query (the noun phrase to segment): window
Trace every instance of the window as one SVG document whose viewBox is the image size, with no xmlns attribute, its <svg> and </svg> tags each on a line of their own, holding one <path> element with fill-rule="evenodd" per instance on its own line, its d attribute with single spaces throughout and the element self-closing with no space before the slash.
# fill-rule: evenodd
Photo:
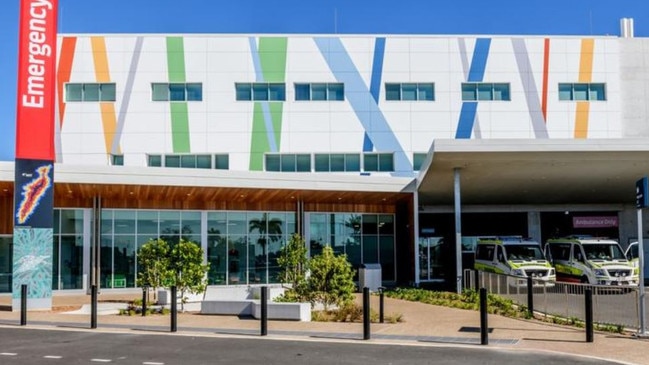
<svg viewBox="0 0 649 365">
<path fill-rule="evenodd" d="M 364 161 L 364 171 L 369 172 L 371 171 L 378 172 L 394 171 L 393 153 L 367 153 L 363 155 Z"/>
<path fill-rule="evenodd" d="M 560 83 L 558 86 L 559 96 L 559 100 L 574 101 L 602 101 L 606 100 L 605 83 Z"/>
<path fill-rule="evenodd" d="M 116 166 L 123 166 L 124 164 L 124 160 L 123 155 L 111 155 L 111 165 Z"/>
<path fill-rule="evenodd" d="M 116 83 L 67 83 L 65 86 L 65 98 L 66 102 L 112 102 L 116 101 Z"/>
<path fill-rule="evenodd" d="M 191 168 L 206 169 L 220 169 L 225 170 L 229 169 L 229 156 L 225 154 L 209 155 L 211 154 L 169 154 L 167 155 L 148 155 L 148 166 L 153 167 Z"/>
<path fill-rule="evenodd" d="M 315 168 L 315 172 L 348 172 L 353 171 L 357 172 L 360 171 L 360 154 L 314 154 Z"/>
<path fill-rule="evenodd" d="M 510 85 L 506 83 L 462 83 L 462 101 L 483 101 L 487 100 L 498 101 L 511 101 L 510 90 Z"/>
<path fill-rule="evenodd" d="M 311 172 L 311 158 L 310 154 L 267 154 L 265 157 L 265 171 L 286 172 Z"/>
<path fill-rule="evenodd" d="M 386 95 L 386 100 L 400 101 L 434 101 L 434 83 L 385 83 Z"/>
<path fill-rule="evenodd" d="M 295 86 L 295 100 L 298 101 L 320 100 L 339 101 L 344 101 L 344 83 L 297 83 Z"/>
<path fill-rule="evenodd" d="M 413 156 L 413 169 L 414 171 L 418 171 L 422 168 L 421 167 L 427 156 L 427 153 L 414 153 Z"/>
<path fill-rule="evenodd" d="M 285 101 L 285 83 L 235 83 L 235 92 L 236 100 L 241 101 Z"/>
<path fill-rule="evenodd" d="M 152 83 L 152 101 L 202 101 L 202 83 Z"/>
</svg>

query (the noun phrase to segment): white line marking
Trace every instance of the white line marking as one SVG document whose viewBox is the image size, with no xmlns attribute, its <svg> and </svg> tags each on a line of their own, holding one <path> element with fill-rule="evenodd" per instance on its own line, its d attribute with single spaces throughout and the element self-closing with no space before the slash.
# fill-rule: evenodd
<svg viewBox="0 0 649 365">
<path fill-rule="evenodd" d="M 0 353 L 0 355 L 5 356 L 15 356 L 18 354 L 16 353 L 10 353 L 2 352 L 4 353 Z"/>
<path fill-rule="evenodd" d="M 89 361 L 94 362 L 110 362 L 113 360 L 107 359 L 92 359 Z"/>
<path fill-rule="evenodd" d="M 63 356 L 51 355 L 48 355 L 44 356 L 44 358 L 51 359 L 61 359 L 62 357 Z"/>
<path fill-rule="evenodd" d="M 143 365 L 163 365 L 166 363 L 160 362 L 143 362 Z"/>
</svg>

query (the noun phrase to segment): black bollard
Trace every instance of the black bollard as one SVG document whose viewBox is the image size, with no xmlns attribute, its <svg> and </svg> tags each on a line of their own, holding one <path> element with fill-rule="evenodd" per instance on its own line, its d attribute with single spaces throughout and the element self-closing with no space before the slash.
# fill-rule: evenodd
<svg viewBox="0 0 649 365">
<path fill-rule="evenodd" d="M 527 295 L 528 309 L 528 313 L 531 318 L 533 318 L 534 307 L 533 304 L 533 282 L 532 278 L 528 276 L 527 279 Z"/>
<path fill-rule="evenodd" d="M 173 332 L 177 332 L 177 290 L 176 286 L 172 286 L 171 289 L 171 327 L 170 331 Z"/>
<path fill-rule="evenodd" d="M 593 342 L 594 340 L 593 314 L 592 295 L 592 289 L 589 288 L 585 290 L 585 318 L 586 324 L 585 322 L 586 334 L 586 342 Z"/>
<path fill-rule="evenodd" d="M 147 300 L 148 288 L 145 284 L 142 289 L 142 316 L 146 316 L 147 308 Z"/>
<path fill-rule="evenodd" d="M 363 339 L 366 340 L 370 339 L 370 292 L 368 287 L 364 287 L 363 290 Z"/>
<path fill-rule="evenodd" d="M 92 284 L 91 289 L 91 321 L 90 328 L 92 329 L 96 329 L 97 327 L 97 308 L 98 304 L 97 291 L 97 286 Z"/>
<path fill-rule="evenodd" d="M 264 286 L 261 289 L 261 336 L 266 336 L 267 334 L 267 311 L 268 291 L 268 287 Z"/>
<path fill-rule="evenodd" d="M 380 323 L 384 323 L 384 287 L 379 287 L 380 298 L 379 305 L 379 321 Z"/>
<path fill-rule="evenodd" d="M 480 271 L 478 270 L 474 270 L 474 281 L 475 281 L 474 285 L 474 289 L 477 290 L 480 288 Z"/>
<path fill-rule="evenodd" d="M 26 326 L 27 322 L 27 285 L 22 283 L 21 288 L 21 314 L 20 325 L 22 326 Z"/>
<path fill-rule="evenodd" d="M 487 309 L 487 292 L 485 288 L 480 288 L 479 292 L 480 308 L 480 325 L 481 341 L 481 345 L 488 345 L 488 332 Z"/>
</svg>

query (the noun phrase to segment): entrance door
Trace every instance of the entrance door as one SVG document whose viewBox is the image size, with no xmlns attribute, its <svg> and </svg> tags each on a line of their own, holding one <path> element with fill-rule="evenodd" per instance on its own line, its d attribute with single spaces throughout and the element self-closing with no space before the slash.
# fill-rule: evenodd
<svg viewBox="0 0 649 365">
<path fill-rule="evenodd" d="M 420 281 L 424 282 L 429 281 L 440 281 L 444 280 L 444 272 L 442 252 L 443 237 L 429 237 L 421 238 L 420 236 L 419 243 L 419 249 Z"/>
</svg>

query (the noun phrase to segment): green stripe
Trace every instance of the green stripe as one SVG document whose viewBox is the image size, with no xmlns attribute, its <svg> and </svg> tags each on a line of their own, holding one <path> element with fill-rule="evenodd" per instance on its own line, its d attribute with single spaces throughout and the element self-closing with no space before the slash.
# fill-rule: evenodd
<svg viewBox="0 0 649 365">
<path fill-rule="evenodd" d="M 190 144 L 190 140 L 187 102 L 170 102 L 172 139 L 173 153 L 188 153 L 191 151 Z M 170 82 L 186 82 L 185 67 L 184 45 L 182 37 L 167 37 L 166 41 L 167 45 L 168 77 Z"/>
<path fill-rule="evenodd" d="M 265 82 L 277 82 L 281 83 L 285 82 L 287 50 L 287 37 L 260 37 L 258 50 L 260 63 L 262 70 L 262 74 Z M 264 122 L 264 116 L 262 111 L 261 102 L 255 102 L 253 117 L 253 128 L 251 140 L 250 171 L 259 171 L 263 170 L 263 159 L 264 153 L 270 151 L 270 146 L 268 142 L 268 131 Z M 283 110 L 283 102 L 268 102 L 273 127 L 275 144 L 281 152 L 281 137 Z"/>
</svg>

